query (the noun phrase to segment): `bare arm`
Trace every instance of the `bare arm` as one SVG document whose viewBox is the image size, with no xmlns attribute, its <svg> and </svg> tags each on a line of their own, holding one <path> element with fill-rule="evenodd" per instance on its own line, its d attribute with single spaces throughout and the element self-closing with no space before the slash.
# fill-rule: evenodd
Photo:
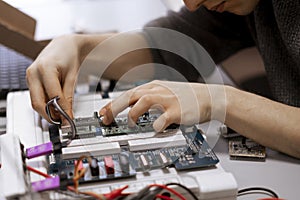
<svg viewBox="0 0 300 200">
<path fill-rule="evenodd" d="M 100 110 L 100 114 L 104 116 L 104 123 L 108 124 L 112 122 L 115 115 L 127 107 L 132 106 L 128 114 L 129 122 L 134 121 L 150 108 L 154 106 L 161 109 L 164 113 L 154 122 L 153 126 L 156 131 L 162 131 L 169 125 L 173 123 L 189 125 L 214 119 L 221 121 L 241 134 L 261 144 L 271 148 L 285 153 L 295 157 L 300 158 L 300 125 L 300 108 L 291 107 L 262 97 L 257 95 L 242 91 L 229 86 L 217 85 L 208 85 L 197 83 L 185 83 L 161 81 L 155 81 L 130 90 Z"/>
<path fill-rule="evenodd" d="M 295 157 L 300 158 L 300 125 L 299 127 L 300 119 L 300 108 L 293 107 L 282 104 L 257 95 L 246 92 L 230 87 L 226 87 L 227 105 L 227 109 L 225 123 L 232 128 L 241 134 L 258 142 L 261 144 L 271 148 L 285 153 Z"/>
</svg>

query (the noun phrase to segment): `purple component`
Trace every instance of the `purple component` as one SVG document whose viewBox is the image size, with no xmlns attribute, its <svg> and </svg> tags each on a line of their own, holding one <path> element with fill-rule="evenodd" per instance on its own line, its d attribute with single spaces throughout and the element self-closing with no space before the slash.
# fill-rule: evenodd
<svg viewBox="0 0 300 200">
<path fill-rule="evenodd" d="M 56 176 L 52 178 L 48 178 L 41 181 L 34 182 L 31 184 L 32 190 L 32 191 L 36 192 L 40 192 L 42 191 L 56 189 L 60 187 L 60 180 L 59 176 Z"/>
<path fill-rule="evenodd" d="M 47 142 L 49 143 L 46 143 L 36 146 L 26 149 L 26 155 L 28 159 L 29 157 L 29 159 L 44 155 L 48 155 L 48 154 L 52 153 L 53 149 L 53 147 L 52 142 Z"/>
</svg>

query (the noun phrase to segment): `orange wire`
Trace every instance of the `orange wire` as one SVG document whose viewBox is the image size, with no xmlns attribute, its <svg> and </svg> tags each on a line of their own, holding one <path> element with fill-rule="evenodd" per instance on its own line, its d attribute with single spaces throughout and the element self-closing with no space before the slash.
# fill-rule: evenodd
<svg viewBox="0 0 300 200">
<path fill-rule="evenodd" d="M 79 184 L 78 180 L 83 176 L 84 176 L 85 170 L 84 168 L 79 174 L 79 172 L 78 167 L 80 163 L 81 161 L 82 163 L 82 160 L 86 158 L 88 159 L 88 163 L 91 164 L 91 160 L 92 161 L 90 156 L 86 156 L 84 155 L 82 156 L 78 159 L 74 169 L 74 177 L 73 179 L 75 192 L 78 193 L 78 188 Z"/>
<path fill-rule="evenodd" d="M 94 197 L 95 198 L 101 200 L 105 200 L 105 198 L 102 194 L 98 194 L 91 192 L 87 192 L 89 191 L 85 192 L 79 191 L 76 192 L 74 187 L 70 186 L 68 186 L 67 189 L 78 194 L 82 194 Z"/>
</svg>

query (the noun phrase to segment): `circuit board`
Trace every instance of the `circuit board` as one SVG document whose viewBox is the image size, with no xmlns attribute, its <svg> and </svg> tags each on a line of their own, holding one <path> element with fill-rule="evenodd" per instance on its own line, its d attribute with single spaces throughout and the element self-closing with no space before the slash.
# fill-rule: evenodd
<svg viewBox="0 0 300 200">
<path fill-rule="evenodd" d="M 262 161 L 264 161 L 266 157 L 266 152 L 265 147 L 249 139 L 242 136 L 238 136 L 240 137 L 235 137 L 230 139 L 229 142 L 229 154 L 231 159 L 240 160 Z"/>
<path fill-rule="evenodd" d="M 93 117 L 73 119 L 77 129 L 76 138 L 67 146 L 55 151 L 48 158 L 48 173 L 52 175 L 65 175 L 68 180 L 72 180 L 74 176 L 74 169 L 79 157 L 83 155 L 91 156 L 92 162 L 89 163 L 87 159 L 84 159 L 78 164 L 79 170 L 85 168 L 86 172 L 79 182 L 83 183 L 87 182 L 117 179 L 131 177 L 135 177 L 138 172 L 147 172 L 154 169 L 169 167 L 173 167 L 177 170 L 182 170 L 214 166 L 219 162 L 219 160 L 204 139 L 201 132 L 195 126 L 187 127 L 172 125 L 165 131 L 161 133 L 154 132 L 152 125 L 159 115 L 156 113 L 146 113 L 140 117 L 134 127 L 128 127 L 127 116 L 123 116 L 115 118 L 115 122 L 108 126 L 103 125 L 100 118 L 95 113 Z M 60 129 L 56 126 L 49 127 L 50 139 L 54 146 L 71 136 L 69 127 L 63 127 Z"/>
</svg>

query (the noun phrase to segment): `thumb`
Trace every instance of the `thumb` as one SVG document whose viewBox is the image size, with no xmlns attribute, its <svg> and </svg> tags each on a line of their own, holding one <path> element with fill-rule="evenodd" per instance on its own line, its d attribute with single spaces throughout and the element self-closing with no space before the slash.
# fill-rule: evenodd
<svg viewBox="0 0 300 200">
<path fill-rule="evenodd" d="M 164 131 L 166 127 L 168 127 L 171 123 L 169 118 L 166 113 L 167 112 L 165 112 L 156 119 L 153 124 L 153 127 L 156 132 L 160 132 Z"/>
<path fill-rule="evenodd" d="M 67 115 L 72 119 L 73 119 L 73 113 L 72 106 L 73 100 L 72 96 L 71 98 L 65 98 L 64 96 L 59 100 L 59 104 L 64 112 L 66 112 Z M 62 125 L 64 125 L 68 124 L 68 122 L 66 118 L 61 115 Z"/>
</svg>

